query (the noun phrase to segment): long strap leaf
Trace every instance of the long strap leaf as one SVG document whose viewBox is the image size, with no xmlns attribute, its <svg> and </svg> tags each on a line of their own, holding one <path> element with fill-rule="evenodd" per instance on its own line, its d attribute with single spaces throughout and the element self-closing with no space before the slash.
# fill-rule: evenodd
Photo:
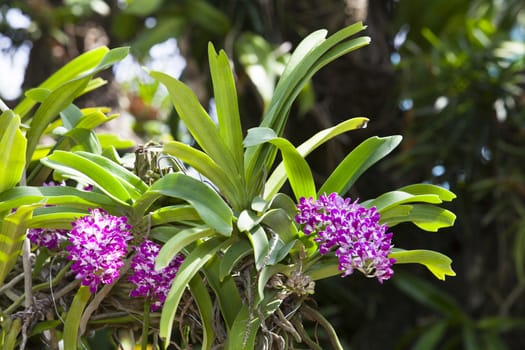
<svg viewBox="0 0 525 350">
<path fill-rule="evenodd" d="M 205 284 L 204 283 L 199 275 L 195 275 L 189 282 L 189 289 L 197 305 L 201 319 L 202 331 L 203 331 L 202 350 L 211 350 L 215 337 L 215 333 L 213 325 L 213 304 Z"/>
<path fill-rule="evenodd" d="M 233 75 L 228 58 L 222 49 L 218 55 L 210 41 L 208 48 L 208 54 L 210 69 L 212 80 L 220 134 L 226 145 L 232 153 L 237 169 L 238 174 L 244 174 L 242 137 L 242 131 L 238 106 L 236 89 Z"/>
<path fill-rule="evenodd" d="M 41 160 L 41 162 L 54 170 L 67 177 L 85 183 L 94 185 L 115 201 L 125 206 L 131 204 L 132 198 L 138 196 L 135 187 L 123 180 L 118 173 L 114 174 L 94 161 L 79 154 L 61 151 L 55 151 L 53 154 Z"/>
<path fill-rule="evenodd" d="M 163 151 L 174 156 L 192 167 L 205 177 L 211 180 L 228 201 L 234 210 L 239 210 L 244 207 L 246 195 L 241 175 L 231 172 L 218 166 L 216 162 L 205 153 L 186 144 L 176 141 L 172 141 L 164 144 Z"/>
<path fill-rule="evenodd" d="M 0 221 L 0 286 L 2 286 L 4 281 L 8 274 L 15 265 L 20 254 L 28 223 L 31 218 L 34 209 L 42 204 L 36 204 L 34 205 L 20 206 L 15 212 L 8 215 Z"/>
<path fill-rule="evenodd" d="M 165 348 L 167 348 L 173 327 L 175 316 L 179 303 L 188 284 L 205 264 L 213 257 L 218 250 L 222 248 L 228 242 L 221 238 L 217 237 L 208 240 L 195 248 L 185 259 L 179 270 L 164 304 L 160 321 L 160 336 L 165 339 Z"/>
<path fill-rule="evenodd" d="M 20 180 L 22 176 L 26 162 L 25 159 L 26 148 L 27 142 L 19 128 L 20 124 L 20 117 L 10 110 L 7 110 L 0 115 L 0 170 L 0 193 L 16 185 Z"/>
<path fill-rule="evenodd" d="M 166 86 L 173 104 L 179 115 L 195 140 L 210 157 L 225 171 L 235 171 L 238 167 L 233 156 L 231 151 L 227 146 L 216 126 L 208 114 L 204 109 L 191 89 L 178 80 L 164 73 L 153 71 L 149 74 L 161 83 Z"/>
<path fill-rule="evenodd" d="M 39 88 L 45 88 L 43 89 L 53 90 L 70 80 L 74 79 L 84 72 L 97 66 L 109 50 L 107 47 L 100 47 L 83 54 L 71 61 L 56 72 L 40 85 Z M 26 97 L 21 103 L 16 106 L 15 111 L 17 113 L 25 120 L 26 115 L 37 102 L 32 98 Z"/>
<path fill-rule="evenodd" d="M 35 113 L 31 122 L 31 127 L 27 133 L 28 142 L 26 159 L 30 160 L 43 132 L 47 127 L 59 114 L 63 110 L 70 105 L 77 96 L 79 96 L 86 87 L 91 78 L 90 75 L 86 77 L 72 80 L 52 91 L 39 107 Z"/>
<path fill-rule="evenodd" d="M 152 185 L 142 196 L 138 198 L 133 207 L 135 214 L 144 216 L 147 209 L 161 196 L 165 196 L 183 199 L 192 205 L 206 224 L 224 236 L 230 236 L 233 229 L 233 212 L 220 196 L 210 187 L 206 184 L 185 174 L 179 173 L 172 173 L 163 177 Z"/>
<path fill-rule="evenodd" d="M 423 264 L 427 268 L 439 279 L 444 281 L 446 276 L 455 276 L 456 274 L 451 267 L 452 260 L 445 255 L 435 251 L 429 250 L 397 250 L 389 254 L 389 257 L 396 259 L 396 264 L 413 263 Z"/>
<path fill-rule="evenodd" d="M 325 129 L 317 133 L 302 144 L 296 148 L 297 150 L 302 157 L 305 157 L 327 141 L 345 132 L 365 127 L 368 120 L 367 118 L 357 117 L 344 121 L 333 127 Z M 286 171 L 283 163 L 281 161 L 267 181 L 264 191 L 264 198 L 267 199 L 272 198 L 282 187 L 286 180 Z"/>
<path fill-rule="evenodd" d="M 79 190 L 75 188 L 63 186 L 51 186 L 33 187 L 19 186 L 6 191 L 0 194 L 0 212 L 17 208 L 23 205 L 28 205 L 38 203 L 45 200 L 45 203 L 51 205 L 62 205 L 76 208 L 85 209 L 96 207 L 102 207 L 110 211 L 114 211 L 118 209 L 123 209 L 123 207 L 118 205 L 107 196 L 99 193 Z"/>
<path fill-rule="evenodd" d="M 77 349 L 78 337 L 78 333 L 83 312 L 91 296 L 91 292 L 87 286 L 81 286 L 77 292 L 68 311 L 64 326 L 63 339 L 64 345 L 64 349 Z"/>
<path fill-rule="evenodd" d="M 373 137 L 366 140 L 356 147 L 337 167 L 318 191 L 318 194 L 337 192 L 342 195 L 346 193 L 360 176 L 369 168 L 391 152 L 401 142 L 402 136 L 390 136 L 385 138 Z"/>
<path fill-rule="evenodd" d="M 342 55 L 368 44 L 371 40 L 366 37 L 359 38 L 346 42 L 349 37 L 365 28 L 361 23 L 357 23 L 337 32 L 325 40 L 324 37 L 326 33 L 322 31 L 315 32 L 305 38 L 291 58 L 289 63 L 291 67 L 287 67 L 275 90 L 274 96 L 260 126 L 272 128 L 278 136 L 282 135 L 287 121 L 289 110 L 302 88 L 320 68 Z M 268 145 L 261 145 L 253 149 L 249 150 L 245 153 L 245 167 L 246 177 L 250 182 L 247 187 L 253 189 L 253 193 L 259 193 L 261 185 L 257 186 L 260 176 L 271 167 L 276 154 L 275 150 Z"/>
<path fill-rule="evenodd" d="M 296 198 L 315 196 L 315 185 L 313 180 L 313 176 L 307 162 L 290 142 L 284 138 L 278 137 L 272 129 L 260 127 L 250 129 L 244 142 L 246 147 L 252 147 L 264 143 L 270 143 L 278 148 L 281 152 L 283 158 L 283 162 L 286 172 L 286 174 Z"/>
</svg>

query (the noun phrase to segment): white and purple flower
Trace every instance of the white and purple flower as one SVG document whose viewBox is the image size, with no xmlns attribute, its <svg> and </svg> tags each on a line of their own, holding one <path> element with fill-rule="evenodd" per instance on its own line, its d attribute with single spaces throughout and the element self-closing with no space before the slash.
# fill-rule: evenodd
<svg viewBox="0 0 525 350">
<path fill-rule="evenodd" d="M 68 235 L 68 239 L 71 244 L 65 248 L 69 251 L 68 259 L 72 261 L 71 269 L 75 274 L 75 278 L 80 279 L 83 286 L 89 286 L 91 292 L 94 293 L 100 284 L 112 284 L 119 276 L 121 268 L 124 264 L 123 260 L 127 253 L 127 243 L 132 238 L 130 232 L 131 227 L 127 222 L 127 218 L 114 216 L 110 215 L 102 209 L 89 209 L 90 215 L 84 216 L 72 223 L 73 227 L 71 231 Z"/>
<path fill-rule="evenodd" d="M 135 289 L 131 290 L 130 296 L 134 297 L 138 297 L 142 296 L 151 298 L 151 311 L 156 311 L 160 309 L 164 303 L 166 299 L 173 281 L 177 274 L 178 270 L 184 259 L 183 255 L 179 254 L 171 261 L 169 265 L 158 271 L 155 270 L 155 261 L 161 248 L 159 244 L 149 240 L 145 240 L 141 245 L 135 248 L 137 254 L 132 258 L 131 267 L 133 274 L 127 279 L 136 285 Z"/>
<path fill-rule="evenodd" d="M 379 224 L 380 216 L 375 208 L 366 208 L 348 198 L 344 199 L 335 192 L 327 196 L 323 195 L 317 200 L 302 198 L 297 206 L 299 211 L 295 218 L 296 222 L 303 225 L 303 232 L 308 235 L 314 233 L 318 233 L 314 240 L 319 243 L 319 250 L 321 254 L 328 254 L 335 246 L 335 254 L 339 260 L 339 270 L 343 272 L 343 277 L 350 275 L 355 270 L 360 271 L 368 277 L 376 277 L 380 283 L 392 277 L 393 273 L 392 266 L 396 260 L 388 257 L 393 246 L 391 242 L 392 234 L 387 232 L 388 226 Z"/>
<path fill-rule="evenodd" d="M 47 228 L 33 228 L 28 230 L 27 236 L 32 243 L 39 246 L 47 248 L 51 250 L 58 248 L 61 243 L 66 240 L 66 235 L 69 234 L 67 230 Z"/>
</svg>

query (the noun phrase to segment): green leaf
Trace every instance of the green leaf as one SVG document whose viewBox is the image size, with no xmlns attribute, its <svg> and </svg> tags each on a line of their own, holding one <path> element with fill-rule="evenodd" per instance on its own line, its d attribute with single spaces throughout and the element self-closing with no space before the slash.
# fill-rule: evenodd
<svg viewBox="0 0 525 350">
<path fill-rule="evenodd" d="M 341 275 L 341 272 L 338 267 L 339 263 L 338 258 L 334 257 L 327 257 L 320 260 L 316 262 L 310 267 L 307 266 L 305 269 L 305 273 L 314 281 L 324 279 L 335 276 Z"/>
<path fill-rule="evenodd" d="M 243 207 L 243 200 L 246 196 L 242 180 L 238 175 L 233 174 L 229 171 L 218 166 L 216 162 L 205 153 L 183 143 L 176 141 L 172 141 L 164 144 L 163 149 L 164 152 L 173 156 L 195 168 L 198 172 L 213 182 L 230 202 L 233 208 L 239 209 Z"/>
<path fill-rule="evenodd" d="M 228 334 L 227 340 L 224 350 L 248 350 L 255 349 L 255 340 L 256 334 L 260 326 L 260 322 L 258 318 L 252 314 L 247 304 L 241 304 L 236 318 Z"/>
<path fill-rule="evenodd" d="M 168 223 L 188 221 L 197 221 L 201 219 L 197 212 L 194 208 L 188 205 L 173 205 L 171 206 L 165 206 L 154 211 L 145 216 L 142 222 L 147 225 L 149 221 L 151 226 L 155 226 L 164 224 Z"/>
<path fill-rule="evenodd" d="M 286 65 L 285 69 L 282 74 L 280 80 L 280 84 L 282 85 L 294 71 L 294 70 L 302 68 L 301 65 L 304 65 L 304 58 L 310 54 L 314 48 L 318 47 L 322 43 L 326 40 L 326 36 L 329 32 L 325 29 L 320 29 L 311 33 L 302 40 L 295 49 Z"/>
<path fill-rule="evenodd" d="M 193 0 L 187 3 L 186 14 L 192 21 L 213 34 L 225 37 L 231 26 L 229 19 L 226 15 L 206 0 Z"/>
<path fill-rule="evenodd" d="M 297 228 L 292 218 L 284 209 L 279 208 L 275 209 L 271 209 L 265 212 L 261 217 L 261 221 L 264 225 L 268 227 L 285 243 L 289 242 L 296 238 L 298 233 Z"/>
<path fill-rule="evenodd" d="M 30 205 L 20 206 L 15 212 L 8 215 L 0 222 L 0 286 L 2 286 L 4 281 L 8 274 L 15 265 L 21 252 L 22 245 L 25 238 L 25 234 L 28 222 L 31 218 L 34 209 L 43 204 L 36 204 L 34 205 Z"/>
<path fill-rule="evenodd" d="M 132 0 L 134 1 L 127 2 L 127 6 L 122 10 L 126 13 L 135 15 L 139 17 L 144 17 L 153 14 L 162 4 L 163 0 Z"/>
<path fill-rule="evenodd" d="M 129 51 L 129 47 L 120 47 L 109 50 L 102 59 L 96 67 L 84 74 L 87 75 L 93 75 L 109 68 L 122 60 L 128 55 Z"/>
<path fill-rule="evenodd" d="M 257 302 L 258 306 L 258 312 L 253 312 L 256 310 L 250 310 L 250 305 L 244 304 L 241 306 L 233 325 L 227 335 L 227 339 L 224 348 L 226 350 L 248 350 L 255 349 L 255 342 L 257 333 L 261 325 L 265 318 L 274 313 L 277 308 L 281 305 L 282 300 L 276 297 L 275 293 L 269 293 L 262 301 Z"/>
<path fill-rule="evenodd" d="M 436 232 L 442 228 L 453 226 L 456 216 L 451 212 L 445 209 L 433 205 L 421 204 L 414 204 L 411 205 L 408 213 L 404 213 L 405 207 L 401 211 L 397 213 L 400 216 L 396 216 L 395 212 L 391 211 L 396 209 L 394 208 L 381 213 L 381 223 L 386 223 L 391 227 L 403 222 L 412 222 L 421 229 L 432 232 Z"/>
<path fill-rule="evenodd" d="M 48 228 L 67 229 L 71 229 L 71 223 L 80 217 L 86 215 L 88 211 L 66 207 L 54 206 L 55 207 L 38 208 L 34 213 L 32 218 L 27 223 L 29 228 Z"/>
<path fill-rule="evenodd" d="M 222 138 L 217 127 L 201 105 L 193 92 L 186 85 L 174 78 L 164 73 L 154 71 L 149 74 L 161 83 L 165 85 L 168 90 L 170 97 L 179 116 L 196 141 L 209 156 L 225 171 L 227 170 L 233 172 L 234 176 L 241 176 L 235 173 L 237 165 L 234 157 Z"/>
<path fill-rule="evenodd" d="M 220 278 L 220 265 L 222 264 L 221 259 L 215 259 L 210 261 L 204 270 L 204 273 L 209 284 L 213 290 L 219 303 L 219 308 L 229 330 L 231 328 L 238 313 L 239 309 L 239 305 L 242 305 L 242 301 L 239 290 L 234 280 L 231 275 L 225 276 L 225 278 Z"/>
<path fill-rule="evenodd" d="M 398 190 L 405 192 L 415 195 L 432 194 L 439 196 L 440 199 L 444 201 L 452 201 L 457 196 L 452 192 L 442 187 L 430 184 L 415 184 L 409 185 L 401 188 Z"/>
<path fill-rule="evenodd" d="M 254 257 L 257 270 L 259 270 L 265 265 L 266 261 L 265 261 L 269 251 L 269 243 L 268 238 L 264 229 L 260 226 L 255 226 L 250 232 L 246 232 L 249 239 L 253 248 Z"/>
<path fill-rule="evenodd" d="M 99 78 L 92 78 L 89 82 L 85 89 L 83 90 L 82 95 L 83 95 L 92 91 L 107 84 L 107 81 L 103 79 L 98 77 Z"/>
<path fill-rule="evenodd" d="M 466 320 L 467 317 L 456 300 L 432 284 L 414 276 L 397 270 L 392 280 L 396 287 L 421 304 L 427 306 L 441 314 L 451 318 L 451 320 L 462 321 Z"/>
<path fill-rule="evenodd" d="M 324 40 L 326 32 L 322 31 L 314 32 L 302 41 L 293 54 L 276 88 L 270 105 L 263 118 L 261 127 L 269 127 L 275 131 L 278 136 L 282 135 L 292 103 L 312 76 L 322 67 L 340 55 L 349 52 L 365 45 L 369 42 L 369 38 L 359 38 L 352 40 L 350 45 L 344 43 L 349 37 L 365 28 L 361 23 L 357 23 L 341 30 Z M 276 153 L 266 144 L 247 151 L 245 155 L 246 178 L 249 182 L 247 187 L 252 189 L 253 193 L 259 193 L 261 188 L 257 184 L 262 173 L 271 167 Z M 343 43 L 345 50 L 340 50 L 337 54 L 329 53 L 331 49 Z"/>
<path fill-rule="evenodd" d="M 517 329 L 525 329 L 525 318 L 523 317 L 517 318 L 513 317 L 493 316 L 485 317 L 476 322 L 476 328 L 477 328 L 486 332 L 495 332 L 499 333 L 511 331 Z"/>
<path fill-rule="evenodd" d="M 199 311 L 201 325 L 203 334 L 202 345 L 201 350 L 207 350 L 211 349 L 215 338 L 213 311 L 213 303 L 207 290 L 206 286 L 199 275 L 195 275 L 190 281 L 188 286 Z"/>
<path fill-rule="evenodd" d="M 237 220 L 237 227 L 241 232 L 250 230 L 260 223 L 261 218 L 255 213 L 251 211 L 247 210 L 243 210 L 239 215 L 238 219 Z"/>
<path fill-rule="evenodd" d="M 340 57 L 350 52 L 367 45 L 371 42 L 371 37 L 359 37 L 348 41 L 341 43 L 334 47 L 328 50 L 316 63 L 315 69 L 319 70 L 331 62 Z"/>
<path fill-rule="evenodd" d="M 17 349 L 16 345 L 19 344 L 19 340 L 20 340 L 18 336 L 22 330 L 23 327 L 21 318 L 15 318 L 13 319 L 9 316 L 4 318 L 2 325 L 2 331 L 0 334 L 0 342 L 2 340 L 3 350 L 13 350 Z"/>
<path fill-rule="evenodd" d="M 277 110 L 283 108 L 272 117 L 270 111 L 272 107 L 271 105 L 263 120 L 262 126 L 269 126 L 276 130 L 278 136 L 282 134 L 286 120 L 277 115 L 281 113 L 287 115 L 293 101 L 301 91 L 305 85 L 316 72 L 331 61 L 339 57 L 344 54 L 366 45 L 371 41 L 368 37 L 361 37 L 356 39 L 348 40 L 349 37 L 364 29 L 363 23 L 358 22 L 340 30 L 329 37 L 325 40 L 322 40 L 326 34 L 323 30 L 318 31 L 311 34 L 301 42 L 293 54 L 276 88 L 274 96 L 281 96 L 283 93 L 283 99 L 277 98 L 276 101 Z M 344 45 L 344 50 L 340 50 L 337 55 L 330 52 L 340 45 Z M 275 128 L 271 125 L 277 124 Z M 272 98 L 272 105 L 274 101 Z"/>
<path fill-rule="evenodd" d="M 44 155 L 38 147 L 32 156 L 32 161 L 39 160 L 52 153 L 58 150 L 69 151 L 82 150 L 98 154 L 101 153 L 101 148 L 94 131 L 85 129 L 74 128 L 74 129 L 68 131 L 61 136 L 57 141 L 54 146 L 47 149 L 48 150 Z M 41 162 L 31 168 L 31 171 L 27 177 L 28 183 L 35 183 L 40 184 L 46 181 L 49 176 L 51 169 L 45 167 Z"/>
<path fill-rule="evenodd" d="M 82 117 L 74 127 L 79 128 L 87 129 L 91 130 L 118 117 L 119 115 L 115 114 L 108 116 L 102 112 L 103 108 L 96 109 L 88 109 L 88 111 L 82 111 Z"/>
<path fill-rule="evenodd" d="M 442 203 L 440 197 L 434 194 L 423 194 L 413 195 L 409 193 L 402 191 L 391 191 L 381 195 L 375 199 L 363 202 L 360 204 L 368 208 L 375 207 L 381 213 L 384 211 L 394 208 L 396 206 L 403 204 L 420 202 L 436 204 Z"/>
<path fill-rule="evenodd" d="M 466 350 L 477 350 L 481 348 L 480 344 L 479 343 L 478 337 L 476 333 L 476 329 L 469 323 L 465 323 L 462 329 L 463 343 L 463 348 Z"/>
<path fill-rule="evenodd" d="M 107 148 L 111 146 L 115 147 L 117 149 L 121 149 L 130 148 L 134 147 L 135 143 L 131 140 L 121 138 L 118 134 L 114 134 L 97 133 L 96 135 L 98 138 L 100 144 L 103 149 Z"/>
<path fill-rule="evenodd" d="M 414 205 L 398 205 L 391 209 L 385 210 L 380 213 L 380 224 L 386 224 L 390 227 L 392 227 L 399 223 L 401 219 L 402 220 L 410 221 L 409 215 Z"/>
<path fill-rule="evenodd" d="M 242 240 L 235 241 L 232 245 L 228 247 L 220 261 L 219 278 L 221 281 L 230 275 L 235 266 L 245 257 L 252 253 L 253 249 L 249 241 L 244 239 L 240 239 Z"/>
<path fill-rule="evenodd" d="M 392 151 L 402 140 L 402 136 L 391 136 L 383 138 L 373 137 L 369 138 L 356 147 L 337 167 L 319 190 L 317 194 L 327 194 L 335 192 L 344 195 L 352 186 L 355 182 L 365 171 Z"/>
<path fill-rule="evenodd" d="M 45 331 L 57 329 L 62 326 L 63 322 L 60 320 L 51 320 L 49 321 L 41 321 L 34 326 L 31 330 L 31 331 L 30 335 L 33 336 L 41 334 Z"/>
<path fill-rule="evenodd" d="M 91 292 L 89 291 L 89 287 L 85 286 L 81 286 L 78 290 L 74 297 L 70 307 L 67 314 L 64 325 L 63 337 L 64 349 L 77 349 L 78 337 L 78 331 L 80 326 L 80 322 L 85 308 L 91 296 Z"/>
<path fill-rule="evenodd" d="M 63 127 L 67 129 L 67 130 L 71 130 L 76 126 L 78 122 L 82 117 L 83 116 L 82 112 L 78 107 L 73 104 L 70 104 L 70 105 L 60 112 L 60 115 Z"/>
<path fill-rule="evenodd" d="M 281 74 L 285 66 L 285 60 L 289 58 L 289 55 L 280 51 L 276 45 L 272 45 L 261 36 L 250 32 L 243 32 L 236 40 L 234 49 L 236 53 L 238 61 L 242 64 L 244 70 L 257 90 L 263 101 L 264 105 L 264 110 L 266 110 L 274 92 L 276 80 Z"/>
<path fill-rule="evenodd" d="M 325 129 L 317 133 L 302 144 L 296 148 L 299 154 L 304 158 L 327 141 L 343 133 L 348 131 L 366 127 L 368 120 L 367 118 L 360 117 L 356 118 L 353 118 L 340 123 L 333 127 Z M 266 183 L 264 194 L 266 199 L 268 199 L 275 195 L 282 187 L 286 180 L 286 173 L 283 162 L 281 162 L 272 173 Z"/>
<path fill-rule="evenodd" d="M 263 267 L 258 277 L 257 284 L 258 295 L 261 300 L 264 300 L 265 295 L 264 291 L 267 284 L 271 277 L 277 274 L 282 274 L 288 276 L 292 273 L 293 269 L 297 267 L 290 265 L 286 265 L 278 264 L 276 265 Z"/>
<path fill-rule="evenodd" d="M 230 236 L 233 229 L 233 212 L 220 196 L 214 190 L 204 183 L 187 175 L 179 173 L 171 173 L 163 177 L 154 183 L 136 202 L 133 209 L 137 213 L 144 213 L 147 208 L 156 200 L 162 196 L 166 196 L 183 199 L 193 206 L 205 223 L 219 233 L 225 236 Z"/>
<path fill-rule="evenodd" d="M 188 245 L 200 239 L 213 237 L 215 234 L 214 230 L 205 226 L 201 226 L 199 227 L 194 227 L 182 230 L 173 235 L 162 247 L 156 259 L 155 265 L 155 269 L 159 270 L 169 265 L 178 253 Z M 160 228 L 154 228 L 152 234 L 154 235 L 156 230 Z"/>
<path fill-rule="evenodd" d="M 105 157 L 91 153 L 79 151 L 74 153 L 92 161 L 114 175 L 126 188 L 127 191 L 131 194 L 133 198 L 137 198 L 141 194 L 145 192 L 149 187 L 137 176 L 133 173 L 117 163 Z"/>
<path fill-rule="evenodd" d="M 285 244 L 276 233 L 270 240 L 270 248 L 267 260 L 265 265 L 274 265 L 278 263 L 287 257 L 292 249 L 296 244 L 298 240 L 296 239 L 289 242 Z"/>
<path fill-rule="evenodd" d="M 60 186 L 52 186 L 32 187 L 20 186 L 11 189 L 0 194 L 0 212 L 17 208 L 23 205 L 28 205 L 43 202 L 48 205 L 60 205 L 83 209 L 98 207 L 104 208 L 110 212 L 116 212 L 121 211 L 126 207 L 120 206 L 108 197 L 100 193 L 83 191 L 72 187 Z"/>
<path fill-rule="evenodd" d="M 294 146 L 286 139 L 278 137 L 272 129 L 268 128 L 253 128 L 249 130 L 244 143 L 246 147 L 252 147 L 267 142 L 272 144 L 278 148 L 281 152 L 282 157 L 287 176 L 295 196 L 297 200 L 302 197 L 307 197 L 315 196 L 315 185 L 313 180 L 313 176 L 306 160 L 302 157 Z"/>
<path fill-rule="evenodd" d="M 26 160 L 30 160 L 33 152 L 38 144 L 43 132 L 46 128 L 59 114 L 62 111 L 72 103 L 74 99 L 82 93 L 91 78 L 89 76 L 77 79 L 68 82 L 54 90 L 50 94 L 42 103 L 36 111 L 31 121 L 31 126 L 27 133 L 27 138 L 28 139 Z"/>
<path fill-rule="evenodd" d="M 55 150 L 70 150 L 75 151 L 82 150 L 98 154 L 102 152 L 100 145 L 96 136 L 95 132 L 91 130 L 75 128 L 71 130 L 64 134 L 64 136 L 59 139 L 55 146 Z"/>
<path fill-rule="evenodd" d="M 295 202 L 287 195 L 283 193 L 278 193 L 270 198 L 268 202 L 268 208 L 263 210 L 274 209 L 283 209 L 290 218 L 294 218 L 298 211 Z"/>
<path fill-rule="evenodd" d="M 98 51 L 94 50 L 94 55 L 86 54 L 85 59 L 74 60 L 64 67 L 43 83 L 39 87 L 52 90 L 36 111 L 31 121 L 31 126 L 27 134 L 27 138 L 28 142 L 26 159 L 30 160 L 43 132 L 52 121 L 64 110 L 72 103 L 75 98 L 86 92 L 86 89 L 92 89 L 100 85 L 98 80 L 94 86 L 89 84 L 93 75 L 109 67 L 115 63 L 123 59 L 128 53 L 128 48 L 118 48 L 110 50 L 106 48 Z M 35 102 L 30 100 L 26 104 L 25 99 L 16 109 L 19 114 L 24 118 L 26 113 L 31 109 Z M 66 67 L 70 68 L 72 72 L 65 72 Z M 72 76 L 71 73 L 77 73 Z M 57 74 L 62 73 L 62 76 Z"/>
<path fill-rule="evenodd" d="M 427 350 L 436 349 L 436 347 L 443 336 L 448 326 L 448 320 L 441 320 L 432 325 L 425 330 L 420 336 L 412 349 L 415 350 Z"/>
<path fill-rule="evenodd" d="M 229 243 L 222 238 L 216 237 L 208 240 L 195 248 L 185 259 L 183 263 L 180 267 L 176 277 L 170 289 L 162 310 L 160 322 L 160 336 L 167 340 L 171 338 L 171 333 L 175 316 L 179 303 L 187 285 L 190 281 L 211 258 L 213 258 L 216 252 Z M 166 340 L 166 347 L 168 343 Z"/>
<path fill-rule="evenodd" d="M 14 114 L 11 110 L 7 110 L 0 115 L 0 169 L 4 169 L 0 173 L 0 193 L 16 185 L 20 180 L 24 171 L 26 162 L 25 158 L 27 141 L 19 128 L 20 124 L 20 119 L 18 115 Z"/>
<path fill-rule="evenodd" d="M 219 133 L 233 156 L 238 174 L 244 174 L 243 151 L 242 141 L 243 137 L 238 106 L 237 93 L 232 72 L 228 58 L 223 50 L 217 54 L 211 41 L 208 46 L 208 54 L 210 70 L 212 80 L 218 120 Z M 242 178 L 243 183 L 245 178 Z"/>
<path fill-rule="evenodd" d="M 445 280 L 445 276 L 455 276 L 456 274 L 451 267 L 452 260 L 444 254 L 429 250 L 396 250 L 389 254 L 389 258 L 393 258 L 396 260 L 395 264 L 416 263 L 421 264 L 428 268 L 438 279 Z"/>
<path fill-rule="evenodd" d="M 24 95 L 33 101 L 41 103 L 42 102 L 48 97 L 52 90 L 44 88 L 33 88 L 28 90 L 27 90 Z"/>
<path fill-rule="evenodd" d="M 131 48 L 133 56 L 142 61 L 146 58 L 150 49 L 155 45 L 166 41 L 172 38 L 181 36 L 188 25 L 188 20 L 183 14 L 179 15 L 173 13 L 168 16 L 156 16 L 157 22 L 153 28 L 144 28 L 137 35 L 133 34 L 134 38 L 132 47 Z M 124 35 L 128 36 L 132 34 L 125 30 L 127 33 Z M 152 0 L 156 2 L 163 2 L 163 0 Z M 145 2 L 149 4 L 151 0 L 146 0 Z M 135 21 L 134 17 L 131 21 Z"/>
<path fill-rule="evenodd" d="M 54 153 L 41 160 L 42 163 L 58 172 L 61 175 L 75 180 L 79 182 L 94 185 L 118 203 L 122 205 L 130 205 L 132 197 L 118 177 L 116 178 L 113 173 L 105 169 L 93 161 L 75 153 L 60 151 L 55 151 Z"/>
<path fill-rule="evenodd" d="M 50 92 L 67 82 L 94 68 L 101 62 L 103 58 L 110 50 L 106 47 L 99 47 L 95 49 L 82 54 L 71 61 L 57 71 L 42 83 L 39 87 L 39 89 L 46 89 Z M 24 121 L 26 116 L 26 115 L 33 107 L 38 102 L 42 102 L 37 99 L 35 100 L 30 97 L 25 99 L 15 107 L 15 113 L 19 114 Z"/>
</svg>

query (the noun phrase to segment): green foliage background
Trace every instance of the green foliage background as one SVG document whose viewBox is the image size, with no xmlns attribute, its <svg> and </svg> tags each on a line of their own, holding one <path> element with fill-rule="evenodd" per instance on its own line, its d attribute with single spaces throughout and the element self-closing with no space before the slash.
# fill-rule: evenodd
<svg viewBox="0 0 525 350">
<path fill-rule="evenodd" d="M 0 10 L 5 15 L 10 8 L 19 8 L 32 19 L 34 25 L 26 29 L 13 28 L 4 20 L 0 22 L 0 31 L 12 40 L 13 48 L 28 41 L 33 43 L 25 87 L 36 86 L 51 72 L 85 49 L 86 30 L 95 28 L 111 47 L 130 45 L 132 54 L 144 61 L 153 45 L 175 37 L 188 64 L 181 79 L 195 87 L 202 104 L 207 104 L 212 90 L 207 71 L 207 42 L 211 40 L 218 47 L 224 47 L 235 63 L 242 115 L 257 118 L 266 107 L 268 91 L 279 76 L 284 56 L 282 43 L 288 41 L 296 44 L 301 36 L 320 28 L 327 28 L 332 32 L 357 19 L 365 20 L 372 43 L 369 47 L 324 69 L 303 92 L 285 133 L 298 144 L 315 130 L 332 125 L 349 116 L 365 116 L 373 121 L 369 129 L 359 131 L 311 156 L 316 179 L 324 179 L 349 150 L 371 135 L 402 134 L 404 146 L 388 164 L 375 168 L 352 189 L 352 197 L 369 198 L 407 183 L 423 181 L 449 186 L 458 197 L 450 209 L 458 215 L 456 226 L 432 240 L 430 248 L 445 252 L 453 258 L 457 276 L 444 284 L 438 281 L 426 281 L 418 268 L 397 268 L 395 280 L 379 288 L 371 281 L 357 278 L 318 285 L 318 302 L 348 344 L 355 349 L 517 349 L 525 347 L 524 327 L 525 321 L 525 167 L 525 114 L 524 109 L 525 21 L 522 1 L 517 0 L 433 1 L 372 1 L 364 8 L 358 6 L 359 1 L 189 1 L 135 0 L 130 2 L 66 0 L 62 1 L 3 1 Z M 159 109 L 155 117 L 178 137 L 178 115 L 151 104 L 154 88 L 137 92 L 145 107 L 134 114 L 140 125 L 141 112 L 148 108 Z M 408 226 L 400 225 L 396 232 L 403 246 L 415 249 L 423 245 L 423 239 Z M 265 73 L 259 85 L 250 83 L 250 57 L 256 57 Z M 89 97 L 98 103 L 114 106 L 116 92 L 110 89 L 106 93 Z M 242 123 L 246 128 L 258 124 L 255 118 Z M 136 129 L 147 138 L 148 131 Z"/>
</svg>

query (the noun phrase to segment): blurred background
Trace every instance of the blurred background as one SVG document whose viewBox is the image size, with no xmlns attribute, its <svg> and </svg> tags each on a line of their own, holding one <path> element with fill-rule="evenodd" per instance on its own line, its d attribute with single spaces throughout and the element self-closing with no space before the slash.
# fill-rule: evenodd
<svg viewBox="0 0 525 350">
<path fill-rule="evenodd" d="M 257 125 L 289 54 L 303 36 L 322 27 L 332 33 L 356 21 L 364 21 L 372 43 L 324 68 L 302 92 L 292 112 L 286 136 L 296 145 L 319 130 L 351 117 L 365 116 L 371 119 L 368 128 L 345 135 L 308 157 L 317 179 L 320 183 L 353 147 L 369 136 L 403 135 L 404 140 L 397 152 L 363 176 L 349 194 L 353 198 L 367 199 L 410 183 L 421 182 L 440 184 L 459 196 L 449 207 L 458 216 L 455 227 L 435 233 L 421 232 L 409 224 L 394 227 L 394 243 L 408 249 L 426 248 L 438 250 L 452 257 L 457 276 L 444 282 L 435 280 L 424 268 L 397 266 L 395 277 L 382 285 L 356 275 L 328 280 L 317 285 L 315 298 L 324 315 L 333 323 L 348 349 L 525 349 L 525 3 L 521 0 L 301 0 L 0 0 L 0 97 L 12 108 L 27 88 L 35 87 L 55 70 L 84 51 L 100 46 L 130 46 L 132 55 L 103 77 L 109 84 L 77 101 L 80 106 L 106 105 L 122 115 L 108 127 L 137 144 L 174 139 L 192 142 L 160 87 L 146 76 L 142 65 L 179 77 L 194 90 L 204 106 L 213 114 L 214 105 L 207 63 L 207 42 L 225 50 L 234 63 L 244 129 Z"/>
</svg>

